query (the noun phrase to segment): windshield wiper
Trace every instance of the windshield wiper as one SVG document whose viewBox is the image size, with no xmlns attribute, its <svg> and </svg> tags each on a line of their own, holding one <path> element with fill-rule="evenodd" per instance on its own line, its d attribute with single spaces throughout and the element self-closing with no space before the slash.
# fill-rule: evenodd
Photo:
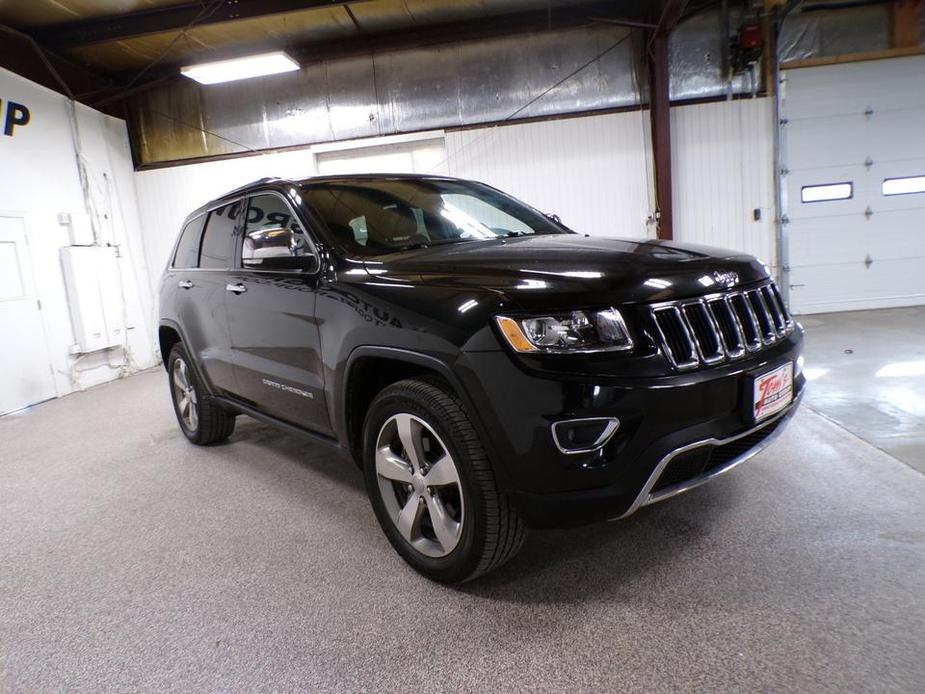
<svg viewBox="0 0 925 694">
<path fill-rule="evenodd" d="M 446 239 L 438 239 L 427 241 L 416 242 L 402 246 L 396 247 L 391 250 L 396 251 L 401 251 L 412 250 L 431 247 L 431 246 L 444 245 L 455 243 L 481 240 L 483 239 L 461 238 L 448 238 Z"/>
</svg>

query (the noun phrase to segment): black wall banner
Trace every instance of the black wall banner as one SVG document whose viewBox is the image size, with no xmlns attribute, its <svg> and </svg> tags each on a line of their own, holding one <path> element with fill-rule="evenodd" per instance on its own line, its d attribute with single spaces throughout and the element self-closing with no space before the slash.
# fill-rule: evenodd
<svg viewBox="0 0 925 694">
<path fill-rule="evenodd" d="M 13 136 L 15 127 L 22 127 L 27 125 L 31 119 L 31 113 L 28 107 L 19 103 L 7 100 L 4 108 L 4 101 L 0 98 L 0 121 L 3 125 L 3 135 L 8 136 Z"/>
</svg>

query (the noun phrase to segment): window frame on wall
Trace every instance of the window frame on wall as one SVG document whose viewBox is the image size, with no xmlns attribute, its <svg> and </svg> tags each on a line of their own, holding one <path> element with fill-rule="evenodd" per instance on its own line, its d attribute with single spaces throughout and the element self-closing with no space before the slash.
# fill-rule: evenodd
<svg viewBox="0 0 925 694">
<path fill-rule="evenodd" d="M 881 194 L 886 197 L 892 197 L 896 196 L 921 194 L 925 193 L 925 173 L 919 175 L 890 177 L 882 180 L 881 185 Z M 919 189 L 910 190 L 902 190 L 894 192 L 887 192 L 888 184 L 902 181 L 921 181 Z"/>
<path fill-rule="evenodd" d="M 827 183 L 803 185 L 800 189 L 800 200 L 801 204 L 812 204 L 826 202 L 835 202 L 853 199 L 854 195 L 854 181 L 837 181 Z M 805 194 L 807 190 L 815 190 L 839 188 L 843 186 L 848 186 L 848 194 L 834 197 L 821 197 L 813 199 L 807 199 Z"/>
</svg>

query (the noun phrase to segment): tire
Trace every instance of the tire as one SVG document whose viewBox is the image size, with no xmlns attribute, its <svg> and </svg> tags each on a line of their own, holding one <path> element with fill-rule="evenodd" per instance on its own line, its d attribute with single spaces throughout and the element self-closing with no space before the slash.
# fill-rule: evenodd
<svg viewBox="0 0 925 694">
<path fill-rule="evenodd" d="M 371 403 L 364 426 L 364 473 L 368 494 L 377 518 L 390 543 L 408 564 L 425 576 L 440 583 L 468 582 L 497 568 L 514 556 L 523 544 L 527 530 L 508 497 L 499 490 L 491 464 L 462 403 L 440 379 L 422 378 L 399 381 L 383 390 Z"/>
<path fill-rule="evenodd" d="M 168 376 L 172 401 L 179 425 L 185 436 L 193 443 L 199 445 L 210 445 L 227 439 L 234 431 L 236 415 L 227 410 L 206 391 L 195 370 L 184 346 L 179 342 L 171 351 L 168 360 Z"/>
</svg>

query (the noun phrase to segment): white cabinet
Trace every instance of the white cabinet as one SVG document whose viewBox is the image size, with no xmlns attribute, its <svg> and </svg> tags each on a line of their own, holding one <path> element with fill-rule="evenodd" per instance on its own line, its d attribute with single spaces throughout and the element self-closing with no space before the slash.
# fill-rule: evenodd
<svg viewBox="0 0 925 694">
<path fill-rule="evenodd" d="M 125 326 L 123 301 L 116 249 L 111 247 L 87 246 L 68 246 L 61 249 L 61 257 L 68 297 L 68 302 L 79 353 L 87 353 L 114 346 L 122 345 L 125 341 Z"/>
</svg>

